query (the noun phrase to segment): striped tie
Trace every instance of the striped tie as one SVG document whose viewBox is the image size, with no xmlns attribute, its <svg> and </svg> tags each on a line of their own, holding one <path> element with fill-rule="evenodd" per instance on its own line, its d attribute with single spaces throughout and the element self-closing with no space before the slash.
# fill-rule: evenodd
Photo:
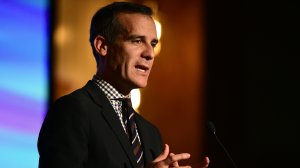
<svg viewBox="0 0 300 168">
<path fill-rule="evenodd" d="M 129 139 L 131 143 L 133 150 L 133 152 L 136 158 L 138 167 L 140 168 L 144 168 L 143 153 L 140 141 L 138 137 L 137 130 L 137 128 L 134 115 L 134 110 L 131 105 L 131 101 L 129 98 L 126 98 L 122 99 L 122 106 L 123 120 L 126 127 L 126 131 Z"/>
</svg>

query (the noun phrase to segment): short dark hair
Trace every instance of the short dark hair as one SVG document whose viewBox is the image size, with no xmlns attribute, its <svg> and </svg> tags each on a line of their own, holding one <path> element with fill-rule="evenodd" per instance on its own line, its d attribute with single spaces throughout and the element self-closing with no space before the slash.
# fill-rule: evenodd
<svg viewBox="0 0 300 168">
<path fill-rule="evenodd" d="M 127 2 L 115 2 L 113 3 L 108 5 L 104 7 L 99 9 L 94 15 L 91 21 L 90 30 L 90 36 L 89 40 L 91 44 L 93 51 L 94 56 L 98 66 L 99 60 L 99 58 L 94 47 L 93 42 L 96 36 L 99 35 L 103 36 L 109 43 L 113 43 L 116 37 L 121 31 L 122 27 L 123 26 L 119 24 L 117 17 L 118 14 L 123 13 L 139 13 L 151 16 L 153 15 L 152 9 L 146 6 L 139 4 Z"/>
</svg>

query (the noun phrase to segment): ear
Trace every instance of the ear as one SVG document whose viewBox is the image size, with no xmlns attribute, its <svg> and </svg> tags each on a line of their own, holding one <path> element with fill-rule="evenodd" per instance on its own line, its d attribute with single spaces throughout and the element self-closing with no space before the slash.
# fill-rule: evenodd
<svg viewBox="0 0 300 168">
<path fill-rule="evenodd" d="M 102 56 L 106 56 L 108 52 L 108 50 L 107 52 L 108 48 L 105 38 L 103 36 L 97 35 L 94 40 L 94 47 L 97 53 Z"/>
</svg>

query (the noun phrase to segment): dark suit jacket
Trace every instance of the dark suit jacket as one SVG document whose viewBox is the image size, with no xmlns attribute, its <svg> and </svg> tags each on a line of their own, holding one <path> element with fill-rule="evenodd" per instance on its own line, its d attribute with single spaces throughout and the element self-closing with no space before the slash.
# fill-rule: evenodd
<svg viewBox="0 0 300 168">
<path fill-rule="evenodd" d="M 136 167 L 136 161 L 126 134 L 123 129 L 118 117 L 111 105 L 109 101 L 101 90 L 90 80 L 84 87 L 72 93 L 57 100 L 49 111 L 46 116 L 39 135 L 38 144 L 38 148 L 40 156 L 39 163 L 39 168 L 127 168 Z M 143 147 L 145 163 L 149 163 L 161 153 L 163 146 L 160 134 L 157 128 L 136 113 L 136 121 Z"/>
</svg>

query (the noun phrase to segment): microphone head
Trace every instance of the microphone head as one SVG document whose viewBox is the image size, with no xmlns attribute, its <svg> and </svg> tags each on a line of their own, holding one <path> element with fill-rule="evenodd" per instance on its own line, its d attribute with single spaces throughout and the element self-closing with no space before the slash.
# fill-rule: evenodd
<svg viewBox="0 0 300 168">
<path fill-rule="evenodd" d="M 214 122 L 209 121 L 207 124 L 208 129 L 214 134 L 216 134 L 216 129 L 214 124 L 212 123 Z"/>
</svg>

